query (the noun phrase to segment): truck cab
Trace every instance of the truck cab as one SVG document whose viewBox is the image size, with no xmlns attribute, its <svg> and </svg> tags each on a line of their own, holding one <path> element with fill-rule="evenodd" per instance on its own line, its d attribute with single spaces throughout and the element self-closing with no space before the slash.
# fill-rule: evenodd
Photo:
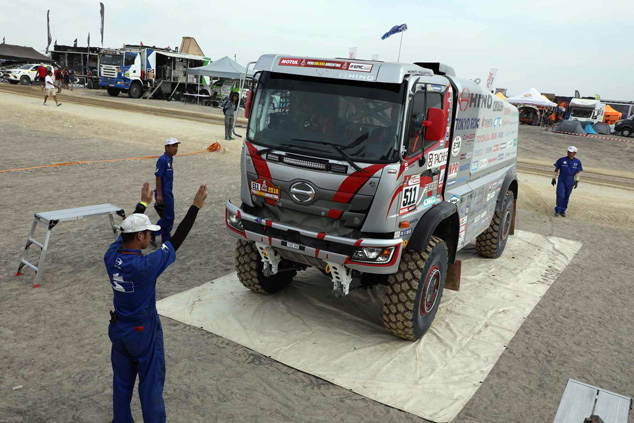
<svg viewBox="0 0 634 423">
<path fill-rule="evenodd" d="M 272 293 L 289 284 L 296 272 L 312 266 L 331 277 L 335 295 L 345 295 L 357 286 L 386 285 L 385 328 L 404 339 L 419 339 L 426 331 L 434 318 L 448 274 L 454 288 L 459 284 L 459 264 L 454 260 L 458 250 L 488 230 L 494 214 L 503 230 L 481 248 L 484 255 L 498 257 L 510 233 L 514 216 L 514 200 L 505 195 L 517 189 L 515 162 L 517 139 L 517 110 L 469 80 L 456 79 L 452 68 L 438 63 L 408 64 L 266 55 L 257 61 L 253 94 L 247 104 L 249 122 L 241 162 L 241 205 L 226 202 L 226 224 L 230 233 L 239 239 L 236 252 L 238 275 L 244 285 L 257 292 Z"/>
<path fill-rule="evenodd" d="M 598 99 L 588 99 L 572 98 L 569 104 L 570 116 L 570 120 L 577 120 L 583 123 L 592 123 L 603 122 L 603 117 L 605 110 L 605 104 L 602 104 Z"/>
</svg>

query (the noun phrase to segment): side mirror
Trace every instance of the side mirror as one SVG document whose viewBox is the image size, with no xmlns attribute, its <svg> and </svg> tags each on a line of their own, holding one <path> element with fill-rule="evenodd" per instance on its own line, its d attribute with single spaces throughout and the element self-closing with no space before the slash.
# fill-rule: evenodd
<svg viewBox="0 0 634 423">
<path fill-rule="evenodd" d="M 253 91 L 251 90 L 250 89 L 247 93 L 247 98 L 245 108 L 245 117 L 248 119 L 250 115 L 252 104 L 252 97 Z"/>
<path fill-rule="evenodd" d="M 447 114 L 444 110 L 437 108 L 429 108 L 427 114 L 428 120 L 424 121 L 422 126 L 427 128 L 425 135 L 425 141 L 436 141 L 443 140 L 446 134 L 447 126 Z"/>
</svg>

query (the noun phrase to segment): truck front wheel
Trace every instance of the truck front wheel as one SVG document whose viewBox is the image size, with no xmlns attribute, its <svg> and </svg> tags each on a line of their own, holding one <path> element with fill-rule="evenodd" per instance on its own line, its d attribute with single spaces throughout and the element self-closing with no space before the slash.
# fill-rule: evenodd
<svg viewBox="0 0 634 423">
<path fill-rule="evenodd" d="M 143 89 L 140 83 L 136 82 L 131 85 L 131 86 L 129 90 L 128 95 L 130 98 L 139 98 L 141 97 L 143 93 Z"/>
<path fill-rule="evenodd" d="M 446 243 L 440 238 L 432 236 L 424 252 L 404 250 L 399 267 L 398 272 L 389 276 L 384 298 L 383 313 L 383 320 L 385 328 L 393 334 L 404 339 L 412 341 L 420 339 L 430 327 L 434 319 L 440 303 L 445 283 L 448 259 L 448 251 Z"/>
<path fill-rule="evenodd" d="M 263 275 L 263 264 L 259 253 L 254 242 L 238 240 L 235 252 L 235 262 L 238 278 L 245 287 L 255 292 L 263 294 L 272 294 L 286 287 L 292 280 L 296 274 L 296 270 L 281 270 L 276 274 L 268 277 Z"/>
<path fill-rule="evenodd" d="M 107 91 L 109 95 L 115 97 L 119 95 L 120 91 L 119 89 L 111 87 L 107 87 Z"/>
<path fill-rule="evenodd" d="M 503 252 L 508 239 L 513 219 L 514 211 L 514 195 L 512 191 L 506 191 L 502 212 L 495 212 L 489 227 L 487 230 L 478 236 L 476 242 L 476 250 L 480 256 L 490 258 L 498 258 Z"/>
</svg>

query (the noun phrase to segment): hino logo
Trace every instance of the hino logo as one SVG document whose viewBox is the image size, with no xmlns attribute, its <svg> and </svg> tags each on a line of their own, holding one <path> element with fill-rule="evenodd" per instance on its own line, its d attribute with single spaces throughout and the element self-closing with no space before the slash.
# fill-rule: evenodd
<svg viewBox="0 0 634 423">
<path fill-rule="evenodd" d="M 339 75 L 340 78 L 351 79 L 367 81 L 374 81 L 374 76 L 372 75 L 355 74 L 351 73 L 347 73 L 341 72 Z"/>
<path fill-rule="evenodd" d="M 292 197 L 294 201 L 305 204 L 310 202 L 314 200 L 316 193 L 315 189 L 309 184 L 305 182 L 297 182 L 291 185 L 290 192 Z"/>
</svg>

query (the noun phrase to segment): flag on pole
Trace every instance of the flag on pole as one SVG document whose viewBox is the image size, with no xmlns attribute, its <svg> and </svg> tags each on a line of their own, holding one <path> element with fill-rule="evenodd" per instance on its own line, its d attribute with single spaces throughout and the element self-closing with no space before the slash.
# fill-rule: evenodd
<svg viewBox="0 0 634 423">
<path fill-rule="evenodd" d="M 101 1 L 100 3 L 100 7 L 101 25 L 100 31 L 101 37 L 101 44 L 103 48 L 104 27 L 104 19 L 105 7 L 103 3 Z"/>
<path fill-rule="evenodd" d="M 497 74 L 498 69 L 490 69 L 487 79 L 486 88 L 489 90 L 491 90 L 493 86 L 493 83 Z"/>
<path fill-rule="evenodd" d="M 393 27 L 380 38 L 384 40 L 393 35 L 403 32 L 407 30 L 407 25 L 405 24 L 401 24 L 403 25 L 397 25 Z"/>
<path fill-rule="evenodd" d="M 74 42 L 73 46 L 76 47 L 77 47 L 77 41 L 79 40 L 75 39 Z"/>
<path fill-rule="evenodd" d="M 352 59 L 356 59 L 357 51 L 357 47 L 350 47 L 349 50 L 349 58 Z"/>
<path fill-rule="evenodd" d="M 50 28 L 50 8 L 47 12 L 47 43 L 46 52 L 48 52 L 49 47 L 52 41 L 52 38 Z"/>
</svg>

